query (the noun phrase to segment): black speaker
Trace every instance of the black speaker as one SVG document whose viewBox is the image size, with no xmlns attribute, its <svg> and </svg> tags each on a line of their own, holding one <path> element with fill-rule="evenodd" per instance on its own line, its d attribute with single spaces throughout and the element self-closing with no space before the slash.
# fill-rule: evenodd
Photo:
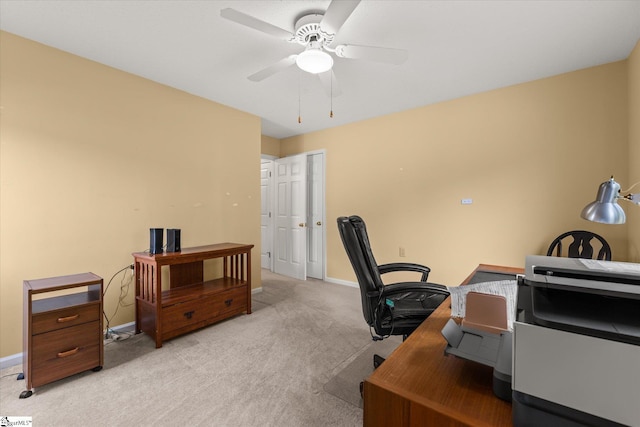
<svg viewBox="0 0 640 427">
<path fill-rule="evenodd" d="M 181 230 L 179 229 L 167 229 L 167 252 L 180 252 L 181 250 L 180 236 Z"/>
<path fill-rule="evenodd" d="M 153 255 L 154 254 L 159 254 L 163 253 L 163 233 L 164 229 L 160 228 L 150 228 L 150 248 L 149 253 Z"/>
</svg>

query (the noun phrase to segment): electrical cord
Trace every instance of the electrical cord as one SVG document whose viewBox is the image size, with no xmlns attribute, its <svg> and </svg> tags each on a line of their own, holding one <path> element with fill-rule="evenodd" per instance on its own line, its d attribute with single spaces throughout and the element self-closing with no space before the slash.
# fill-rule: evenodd
<svg viewBox="0 0 640 427">
<path fill-rule="evenodd" d="M 20 373 L 10 373 L 12 374 L 7 374 L 0 376 L 0 379 L 8 377 L 11 377 L 20 375 Z"/>
<path fill-rule="evenodd" d="M 640 181 L 638 182 L 637 182 L 632 185 L 626 190 L 620 192 L 622 193 L 630 193 L 631 190 L 638 185 L 640 185 Z"/>
<path fill-rule="evenodd" d="M 380 341 L 388 338 L 393 335 L 394 328 L 395 326 L 393 318 L 393 306 L 387 304 L 385 299 L 384 305 L 388 307 L 390 312 L 391 331 L 387 334 L 382 336 L 376 335 L 373 334 L 371 326 L 370 327 L 370 334 L 373 341 Z M 378 321 L 378 310 L 374 310 L 374 322 L 377 323 Z M 382 303 L 383 295 L 381 292 L 378 302 L 378 308 Z"/>
<path fill-rule="evenodd" d="M 128 269 L 132 268 L 132 264 L 130 264 L 116 272 L 111 278 L 108 283 L 103 292 L 103 298 L 105 296 L 111 283 L 116 276 L 127 269 Z"/>
<path fill-rule="evenodd" d="M 125 283 L 126 274 L 121 278 L 120 294 L 118 299 L 118 303 L 116 309 L 111 317 L 112 320 L 117 313 L 120 306 L 126 307 L 131 305 L 134 303 L 126 304 L 125 305 L 124 300 L 128 294 L 129 290 L 129 286 L 131 282 L 133 275 L 134 268 L 134 264 L 130 264 L 118 271 L 112 276 L 108 283 L 103 292 L 103 299 L 106 294 L 112 282 L 117 275 L 129 269 L 130 269 L 132 273 L 128 280 Z M 103 308 L 103 315 L 105 319 L 106 323 L 105 339 L 109 338 L 110 335 L 114 335 L 120 338 L 120 334 L 116 334 L 110 327 L 110 320 Z M 127 339 L 130 335 L 126 337 Z"/>
</svg>

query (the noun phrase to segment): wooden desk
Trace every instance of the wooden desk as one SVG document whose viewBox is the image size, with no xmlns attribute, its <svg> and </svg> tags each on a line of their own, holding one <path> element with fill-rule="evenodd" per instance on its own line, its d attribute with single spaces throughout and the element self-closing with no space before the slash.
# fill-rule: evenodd
<svg viewBox="0 0 640 427">
<path fill-rule="evenodd" d="M 364 383 L 364 426 L 440 426 L 512 426 L 511 404 L 495 397 L 492 390 L 493 368 L 444 354 L 446 342 L 441 334 L 441 330 L 450 317 L 450 301 L 448 297 L 435 312 L 403 342 Z M 480 264 L 462 284 L 467 284 L 476 272 L 493 272 L 515 274 L 523 273 L 523 269 Z"/>
</svg>

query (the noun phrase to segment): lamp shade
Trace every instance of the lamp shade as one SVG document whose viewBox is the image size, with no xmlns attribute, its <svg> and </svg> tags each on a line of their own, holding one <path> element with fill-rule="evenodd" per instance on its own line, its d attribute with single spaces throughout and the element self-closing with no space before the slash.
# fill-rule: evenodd
<svg viewBox="0 0 640 427">
<path fill-rule="evenodd" d="M 602 183 L 599 187 L 596 201 L 589 204 L 582 210 L 581 217 L 590 221 L 608 224 L 620 224 L 625 223 L 626 217 L 622 208 L 618 205 L 617 200 L 620 190 L 620 186 L 612 177 L 610 180 Z"/>
<path fill-rule="evenodd" d="M 322 73 L 331 69 L 333 65 L 333 58 L 326 52 L 318 48 L 310 48 L 296 56 L 296 63 L 298 67 L 304 71 L 314 74 Z"/>
</svg>

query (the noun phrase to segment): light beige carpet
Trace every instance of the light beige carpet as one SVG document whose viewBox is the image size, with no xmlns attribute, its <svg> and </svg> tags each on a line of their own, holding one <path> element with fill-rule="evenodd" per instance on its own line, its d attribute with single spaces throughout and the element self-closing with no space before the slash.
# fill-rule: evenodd
<svg viewBox="0 0 640 427">
<path fill-rule="evenodd" d="M 359 367 L 352 365 L 369 348 L 383 343 L 373 343 L 362 315 L 359 289 L 315 280 L 297 281 L 263 271 L 263 291 L 253 296 L 253 315 L 242 315 L 166 342 L 161 349 L 155 349 L 154 343 L 148 336 L 141 334 L 105 345 L 105 365 L 103 371 L 82 373 L 35 389 L 34 395 L 27 399 L 17 399 L 26 382 L 15 380 L 22 367 L 16 366 L 0 371 L 0 416 L 32 416 L 34 426 L 153 426 L 157 425 L 210 426 L 362 426 L 362 411 L 347 394 L 353 392 L 357 396 L 361 373 L 354 373 Z M 338 376 L 342 384 L 328 384 Z M 372 361 L 362 359 L 362 363 L 369 367 Z"/>
</svg>

